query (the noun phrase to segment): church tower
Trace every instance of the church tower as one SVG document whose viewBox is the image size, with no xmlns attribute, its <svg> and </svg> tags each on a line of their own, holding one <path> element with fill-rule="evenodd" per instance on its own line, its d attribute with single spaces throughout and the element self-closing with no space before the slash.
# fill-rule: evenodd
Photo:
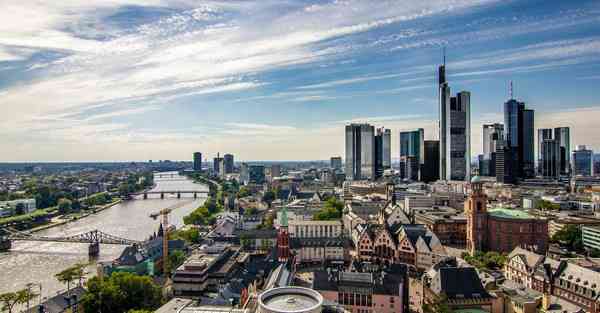
<svg viewBox="0 0 600 313">
<path fill-rule="evenodd" d="M 477 250 L 481 251 L 485 251 L 487 246 L 487 219 L 488 215 L 487 210 L 487 197 L 483 190 L 483 184 L 479 176 L 475 176 L 471 181 L 471 193 L 464 205 L 464 212 L 467 218 L 467 249 L 472 256 Z"/>
<path fill-rule="evenodd" d="M 290 257 L 289 239 L 288 224 L 287 209 L 284 207 L 281 212 L 280 221 L 280 225 L 279 230 L 277 235 L 277 239 L 278 259 L 283 262 L 288 260 Z"/>
</svg>

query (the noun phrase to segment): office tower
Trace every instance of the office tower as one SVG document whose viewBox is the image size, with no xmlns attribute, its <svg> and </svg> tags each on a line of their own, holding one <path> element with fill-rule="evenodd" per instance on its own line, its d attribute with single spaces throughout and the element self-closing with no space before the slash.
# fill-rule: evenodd
<svg viewBox="0 0 600 313">
<path fill-rule="evenodd" d="M 201 152 L 197 152 L 193 153 L 193 170 L 197 172 L 201 171 L 202 169 L 202 156 Z"/>
<path fill-rule="evenodd" d="M 424 149 L 424 163 L 421 169 L 421 181 L 428 183 L 438 180 L 440 171 L 439 169 L 440 161 L 439 163 L 440 151 L 440 145 L 439 141 L 435 140 L 428 140 L 423 142 Z"/>
<path fill-rule="evenodd" d="M 248 184 L 250 179 L 249 176 L 249 167 L 247 163 L 241 163 L 240 170 L 240 183 L 246 185 L 244 184 Z"/>
<path fill-rule="evenodd" d="M 470 94 L 467 90 L 459 93 L 454 97 L 450 97 L 450 89 L 445 77 L 445 63 L 439 67 L 438 73 L 439 77 L 439 97 L 440 121 L 439 125 L 440 139 L 440 178 L 444 180 L 468 180 L 470 176 Z"/>
<path fill-rule="evenodd" d="M 400 166 L 401 178 L 406 179 L 414 180 L 416 181 L 421 179 L 420 170 L 424 163 L 424 130 L 421 128 L 414 131 L 410 131 L 400 132 Z"/>
<path fill-rule="evenodd" d="M 537 173 L 542 176 L 542 143 L 546 140 L 552 140 L 553 138 L 553 130 L 551 129 L 538 129 L 538 136 L 537 151 L 538 155 L 537 162 Z"/>
<path fill-rule="evenodd" d="M 340 157 L 331 157 L 330 160 L 330 167 L 335 170 L 341 170 L 342 168 L 342 158 Z"/>
<path fill-rule="evenodd" d="M 391 136 L 391 130 L 383 128 L 378 128 L 376 132 L 375 139 L 375 174 L 376 178 L 382 177 L 385 169 L 389 169 L 391 165 L 391 142 L 390 144 Z"/>
<path fill-rule="evenodd" d="M 265 181 L 265 175 L 264 166 L 262 165 L 249 165 L 248 168 L 249 183 L 259 184 L 263 184 Z"/>
<path fill-rule="evenodd" d="M 496 153 L 498 142 L 502 140 L 504 135 L 504 124 L 494 123 L 496 124 L 483 124 L 483 153 L 480 157 L 479 162 L 479 176 L 489 176 L 496 177 L 495 163 Z"/>
<path fill-rule="evenodd" d="M 226 174 L 233 173 L 234 171 L 234 156 L 231 154 L 226 154 L 223 156 L 224 172 Z"/>
<path fill-rule="evenodd" d="M 216 157 L 213 160 L 213 169 L 215 174 L 218 175 L 220 174 L 221 170 L 221 163 L 223 159 L 223 158 L 219 156 L 219 152 Z"/>
<path fill-rule="evenodd" d="M 514 162 L 515 167 L 505 168 L 505 171 L 509 169 L 514 172 L 502 174 L 505 176 L 513 176 L 517 178 L 529 178 L 535 176 L 534 148 L 534 110 L 526 109 L 524 103 L 511 98 L 504 105 L 505 132 L 504 141 L 506 151 L 504 156 L 514 158 L 511 162 Z"/>
<path fill-rule="evenodd" d="M 281 175 L 281 165 L 277 164 L 272 164 L 270 170 L 271 176 L 272 178 L 276 177 L 280 177 Z"/>
<path fill-rule="evenodd" d="M 375 179 L 375 150 L 374 127 L 368 124 L 353 124 L 345 126 L 345 166 L 346 178 L 349 180 L 360 180 Z"/>
<path fill-rule="evenodd" d="M 559 146 L 559 155 L 560 175 L 570 175 L 571 171 L 570 152 L 571 154 L 570 145 L 570 131 L 569 127 L 558 127 L 554 129 L 554 138 L 557 142 Z"/>
<path fill-rule="evenodd" d="M 586 145 L 580 145 L 577 150 L 573 151 L 573 168 L 574 166 L 573 172 L 575 176 L 593 176 L 593 151 L 586 149 Z"/>
<path fill-rule="evenodd" d="M 541 144 L 541 175 L 546 178 L 550 178 L 555 179 L 559 177 L 560 173 L 560 146 L 557 140 L 553 139 L 544 139 Z"/>
</svg>

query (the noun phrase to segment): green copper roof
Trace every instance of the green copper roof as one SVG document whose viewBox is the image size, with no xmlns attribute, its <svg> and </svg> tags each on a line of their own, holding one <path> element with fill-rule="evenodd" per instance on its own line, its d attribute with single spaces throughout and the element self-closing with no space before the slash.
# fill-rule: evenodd
<svg viewBox="0 0 600 313">
<path fill-rule="evenodd" d="M 503 218 L 524 219 L 528 219 L 535 218 L 526 212 L 521 210 L 512 209 L 504 208 L 495 208 L 497 209 L 492 209 L 488 210 L 488 212 L 491 216 Z"/>
<path fill-rule="evenodd" d="M 472 309 L 462 309 L 452 310 L 452 312 L 457 313 L 488 313 L 487 311 L 480 309 L 474 308 L 470 308 Z"/>
<path fill-rule="evenodd" d="M 288 223 L 287 208 L 284 206 L 281 212 L 280 219 L 280 226 L 284 227 L 288 227 Z"/>
</svg>

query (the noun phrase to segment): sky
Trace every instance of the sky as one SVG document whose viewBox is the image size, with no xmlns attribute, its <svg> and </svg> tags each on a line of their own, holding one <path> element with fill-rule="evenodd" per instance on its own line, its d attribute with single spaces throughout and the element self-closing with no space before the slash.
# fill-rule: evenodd
<svg viewBox="0 0 600 313">
<path fill-rule="evenodd" d="M 425 139 L 437 139 L 438 114 L 436 72 L 446 46 L 447 77 L 452 92 L 471 91 L 472 154 L 482 153 L 482 123 L 503 122 L 503 104 L 509 97 L 509 82 L 513 80 L 515 97 L 535 111 L 535 128 L 570 126 L 572 148 L 581 143 L 600 151 L 600 1 L 504 0 L 377 0 L 290 1 L 282 0 L 207 1 L 189 0 L 2 0 L 0 10 L 0 161 L 121 161 L 158 159 L 189 160 L 197 150 L 207 159 L 223 153 L 233 153 L 237 160 L 316 160 L 344 154 L 344 124 L 362 122 L 392 129 L 392 158 L 399 155 L 399 131 L 425 128 Z"/>
</svg>

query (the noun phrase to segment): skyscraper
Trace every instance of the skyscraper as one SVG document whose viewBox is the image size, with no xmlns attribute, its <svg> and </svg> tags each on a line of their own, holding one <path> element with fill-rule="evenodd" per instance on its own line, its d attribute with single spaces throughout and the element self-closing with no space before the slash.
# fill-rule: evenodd
<svg viewBox="0 0 600 313">
<path fill-rule="evenodd" d="M 400 168 L 401 178 L 413 180 L 421 180 L 420 170 L 424 163 L 424 130 L 421 128 L 414 131 L 410 131 L 400 132 Z"/>
<path fill-rule="evenodd" d="M 509 176 L 521 178 L 529 178 L 535 176 L 534 148 L 534 111 L 525 108 L 525 103 L 511 98 L 504 104 L 505 134 L 504 138 L 505 150 L 505 157 L 510 157 L 516 166 L 510 167 L 511 173 L 504 173 L 504 176 Z"/>
<path fill-rule="evenodd" d="M 439 179 L 439 166 L 440 164 L 439 159 L 440 155 L 439 148 L 439 141 L 429 140 L 431 141 L 424 141 L 424 162 L 423 166 L 421 170 L 421 181 L 428 183 L 435 181 Z"/>
<path fill-rule="evenodd" d="M 375 174 L 376 178 L 382 177 L 385 169 L 389 169 L 391 166 L 391 142 L 390 144 L 391 136 L 391 130 L 383 128 L 378 128 L 375 137 Z"/>
<path fill-rule="evenodd" d="M 342 168 L 342 158 L 340 157 L 331 157 L 330 160 L 330 167 L 335 170 L 341 170 Z"/>
<path fill-rule="evenodd" d="M 374 127 L 368 124 L 351 124 L 345 126 L 345 166 L 346 178 L 349 180 L 358 180 L 375 179 L 375 150 Z"/>
<path fill-rule="evenodd" d="M 558 127 L 554 129 L 554 138 L 557 142 L 559 146 L 559 157 L 560 175 L 570 175 L 571 171 L 571 166 L 570 155 L 571 151 L 570 146 L 570 131 L 569 127 Z"/>
<path fill-rule="evenodd" d="M 202 153 L 200 152 L 197 152 L 193 153 L 193 170 L 197 172 L 198 172 L 202 170 Z"/>
<path fill-rule="evenodd" d="M 470 93 L 467 91 L 463 91 L 457 94 L 456 97 L 450 97 L 450 89 L 445 77 L 445 60 L 444 64 L 440 66 L 438 70 L 439 80 L 439 98 L 440 120 L 439 124 L 440 140 L 440 179 L 447 180 L 468 180 L 470 176 Z"/>
<path fill-rule="evenodd" d="M 580 145 L 577 150 L 573 151 L 573 168 L 574 166 L 573 172 L 575 176 L 593 176 L 593 151 L 586 149 L 586 145 Z"/>
<path fill-rule="evenodd" d="M 544 139 L 541 144 L 541 175 L 546 178 L 555 179 L 559 177 L 560 173 L 560 162 L 559 158 L 560 152 L 560 147 L 558 141 L 554 139 Z"/>
<path fill-rule="evenodd" d="M 537 171 L 539 175 L 542 175 L 542 143 L 546 140 L 552 140 L 553 138 L 552 129 L 538 129 L 538 138 L 537 151 L 538 155 L 537 162 L 538 171 Z"/>
<path fill-rule="evenodd" d="M 221 171 L 221 163 L 223 159 L 223 158 L 219 156 L 219 152 L 216 157 L 213 160 L 213 170 L 215 174 L 215 175 L 219 175 Z"/>
<path fill-rule="evenodd" d="M 504 132 L 504 124 L 494 123 L 496 124 L 483 124 L 483 153 L 479 161 L 479 176 L 496 176 L 495 163 L 496 155 L 496 151 L 498 146 L 498 142 L 503 140 Z"/>
<path fill-rule="evenodd" d="M 228 174 L 234 172 L 234 156 L 231 154 L 225 154 L 223 157 L 224 169 L 224 173 Z"/>
</svg>

